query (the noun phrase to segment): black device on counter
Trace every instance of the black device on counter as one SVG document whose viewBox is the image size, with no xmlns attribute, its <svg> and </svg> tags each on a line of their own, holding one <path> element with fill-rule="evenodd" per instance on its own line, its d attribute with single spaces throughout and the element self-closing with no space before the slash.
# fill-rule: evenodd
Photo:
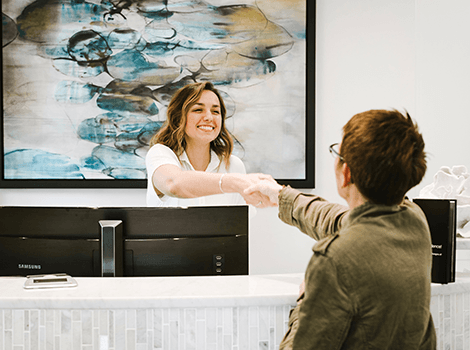
<svg viewBox="0 0 470 350">
<path fill-rule="evenodd" d="M 44 274 L 65 273 L 74 277 L 113 276 L 171 276 L 248 275 L 248 206 L 208 206 L 206 207 L 168 208 L 131 207 L 127 208 L 43 207 L 0 207 L 0 276 L 22 276 Z"/>
<path fill-rule="evenodd" d="M 456 251 L 456 217 L 457 201 L 454 199 L 427 199 L 417 198 L 412 201 L 420 206 L 426 216 L 431 234 L 432 246 L 432 282 L 437 283 L 446 284 L 455 281 Z"/>
</svg>

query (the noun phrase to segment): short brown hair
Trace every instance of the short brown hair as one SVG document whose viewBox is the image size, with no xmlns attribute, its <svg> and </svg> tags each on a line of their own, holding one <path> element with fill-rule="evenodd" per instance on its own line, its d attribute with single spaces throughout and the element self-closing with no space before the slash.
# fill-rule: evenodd
<svg viewBox="0 0 470 350">
<path fill-rule="evenodd" d="M 343 128 L 343 138 L 340 152 L 344 160 L 349 166 L 354 183 L 363 196 L 373 203 L 389 205 L 398 204 L 403 200 L 405 195 L 408 190 L 420 183 L 426 172 L 426 155 L 424 151 L 424 140 L 417 127 L 407 112 L 403 115 L 396 110 L 370 110 L 353 116 Z"/>
<path fill-rule="evenodd" d="M 187 115 L 190 109 L 199 99 L 204 91 L 213 91 L 219 99 L 222 123 L 220 132 L 216 139 L 212 141 L 210 147 L 221 159 L 225 161 L 228 169 L 230 157 L 233 149 L 233 140 L 225 125 L 226 113 L 226 108 L 223 100 L 219 92 L 210 81 L 209 82 L 197 83 L 189 84 L 178 90 L 173 96 L 167 108 L 167 118 L 163 126 L 152 138 L 150 142 L 150 147 L 158 143 L 164 144 L 173 150 L 178 157 L 182 154 L 186 147 L 185 130 Z"/>
</svg>

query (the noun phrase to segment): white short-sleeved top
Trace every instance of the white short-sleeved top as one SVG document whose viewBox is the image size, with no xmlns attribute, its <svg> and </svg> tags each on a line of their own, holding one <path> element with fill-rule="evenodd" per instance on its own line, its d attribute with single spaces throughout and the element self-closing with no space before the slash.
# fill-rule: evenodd
<svg viewBox="0 0 470 350">
<path fill-rule="evenodd" d="M 147 190 L 147 206 L 154 207 L 178 207 L 201 206 L 226 205 L 247 205 L 241 195 L 237 193 L 230 193 L 185 199 L 172 197 L 165 195 L 159 198 L 153 187 L 152 178 L 153 174 L 157 168 L 163 165 L 170 164 L 174 165 L 185 171 L 195 171 L 187 156 L 184 151 L 179 160 L 175 153 L 168 147 L 162 144 L 157 144 L 150 148 L 146 156 L 146 164 L 148 181 Z M 230 165 L 227 171 L 224 161 L 221 165 L 220 160 L 216 153 L 211 150 L 211 160 L 205 172 L 218 173 L 240 173 L 245 174 L 246 170 L 244 164 L 238 157 L 231 155 L 230 160 Z"/>
</svg>

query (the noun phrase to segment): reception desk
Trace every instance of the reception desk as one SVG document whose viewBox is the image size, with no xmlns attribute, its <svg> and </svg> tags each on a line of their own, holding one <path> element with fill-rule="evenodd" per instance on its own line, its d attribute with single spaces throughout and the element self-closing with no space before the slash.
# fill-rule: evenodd
<svg viewBox="0 0 470 350">
<path fill-rule="evenodd" d="M 26 278 L 8 277 L 0 278 L 0 350 L 65 349 L 96 350 L 111 349 L 143 350 L 152 349 L 277 349 L 286 329 L 290 308 L 295 304 L 303 274 L 280 274 L 271 275 L 192 277 L 104 278 L 76 278 L 78 286 L 72 288 L 27 290 L 23 288 Z M 456 283 L 445 285 L 432 284 L 431 308 L 438 337 L 438 349 L 470 349 L 470 276 L 459 273 Z"/>
<path fill-rule="evenodd" d="M 436 329 L 438 343 L 436 349 L 470 349 L 470 274 L 457 272 L 456 282 L 444 285 L 438 284 L 432 284 L 431 295 L 431 311 Z"/>
<path fill-rule="evenodd" d="M 70 288 L 26 290 L 22 288 L 27 278 L 0 278 L 0 345 L 0 349 L 78 349 L 82 350 L 127 349 L 143 350 L 150 349 L 276 349 L 285 333 L 290 309 L 295 303 L 303 274 L 282 275 L 189 277 L 107 278 L 75 278 L 79 286 Z"/>
</svg>

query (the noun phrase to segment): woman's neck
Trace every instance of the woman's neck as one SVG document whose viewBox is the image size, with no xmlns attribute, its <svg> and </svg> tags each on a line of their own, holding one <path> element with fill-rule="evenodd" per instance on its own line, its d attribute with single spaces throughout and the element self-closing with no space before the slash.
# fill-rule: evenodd
<svg viewBox="0 0 470 350">
<path fill-rule="evenodd" d="M 187 145 L 185 150 L 189 160 L 195 170 L 200 171 L 205 171 L 209 164 L 211 159 L 210 144 L 203 145 Z"/>
</svg>

